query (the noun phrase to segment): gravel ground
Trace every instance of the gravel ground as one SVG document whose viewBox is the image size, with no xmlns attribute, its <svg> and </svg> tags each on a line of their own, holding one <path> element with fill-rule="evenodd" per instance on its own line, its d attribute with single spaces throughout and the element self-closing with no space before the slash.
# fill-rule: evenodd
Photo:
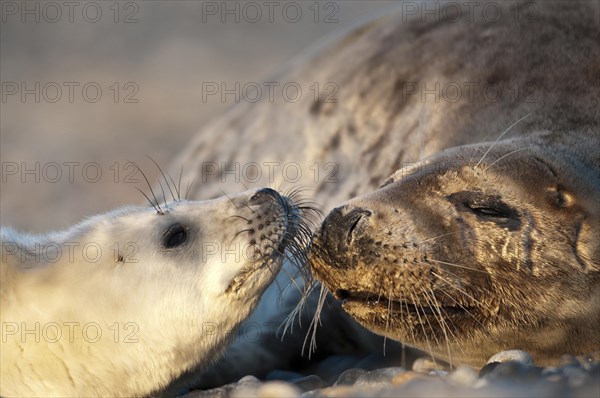
<svg viewBox="0 0 600 398">
<path fill-rule="evenodd" d="M 215 397 L 354 397 L 376 396 L 383 397 L 546 397 L 550 398 L 577 397 L 600 397 L 600 352 L 580 357 L 564 356 L 558 365 L 553 367 L 537 367 L 529 355 L 522 351 L 507 351 L 494 355 L 485 367 L 479 370 L 466 366 L 461 366 L 450 372 L 442 370 L 432 370 L 428 360 L 417 360 L 410 370 L 399 367 L 385 368 L 369 371 L 358 368 L 348 369 L 332 382 L 327 382 L 314 375 L 301 375 L 288 372 L 272 372 L 273 377 L 280 380 L 261 381 L 253 376 L 245 376 L 236 383 L 209 390 L 188 392 L 184 398 Z"/>
</svg>

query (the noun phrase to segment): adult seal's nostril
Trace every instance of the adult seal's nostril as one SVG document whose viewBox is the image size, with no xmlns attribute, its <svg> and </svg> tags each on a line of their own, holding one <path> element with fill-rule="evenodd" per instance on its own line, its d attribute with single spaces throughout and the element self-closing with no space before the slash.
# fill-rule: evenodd
<svg viewBox="0 0 600 398">
<path fill-rule="evenodd" d="M 355 209 L 348 213 L 343 219 L 344 225 L 347 229 L 346 243 L 350 244 L 353 238 L 353 236 L 361 219 L 367 217 L 371 216 L 372 212 L 368 210 L 360 208 L 359 209 Z"/>
<path fill-rule="evenodd" d="M 347 213 L 344 207 L 339 207 L 331 211 L 323 222 L 321 230 L 321 234 L 328 256 L 332 258 L 337 266 L 342 266 L 347 265 L 347 251 L 355 233 L 360 220 L 364 217 L 368 217 L 373 213 L 369 210 L 360 208 L 353 209 Z"/>
<path fill-rule="evenodd" d="M 278 192 L 270 188 L 263 188 L 258 190 L 255 194 L 250 197 L 249 202 L 252 205 L 260 205 L 266 202 L 272 202 L 281 198 Z"/>
</svg>

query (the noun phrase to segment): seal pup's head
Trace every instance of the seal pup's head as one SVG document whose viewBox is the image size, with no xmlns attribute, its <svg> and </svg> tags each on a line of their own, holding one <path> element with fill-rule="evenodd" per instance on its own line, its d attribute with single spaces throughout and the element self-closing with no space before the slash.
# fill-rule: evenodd
<svg viewBox="0 0 600 398">
<path fill-rule="evenodd" d="M 575 146 L 592 145 L 589 140 L 571 145 L 554 136 L 542 135 L 538 138 L 505 141 L 453 148 L 425 161 L 397 171 L 376 191 L 354 199 L 330 212 L 315 237 L 309 255 L 312 271 L 343 302 L 344 309 L 366 327 L 378 333 L 415 346 L 451 362 L 463 362 L 480 365 L 497 351 L 515 348 L 530 351 L 539 362 L 553 362 L 565 353 L 588 353 L 600 347 L 600 336 L 597 331 L 600 318 L 600 178 L 597 155 Z"/>
<path fill-rule="evenodd" d="M 222 351 L 240 323 L 248 316 L 281 267 L 286 249 L 298 252 L 303 242 L 303 208 L 271 189 L 265 188 L 208 201 L 175 201 L 159 207 L 128 207 L 90 218 L 66 231 L 40 236 L 21 235 L 10 229 L 2 229 L 2 288 L 1 311 L 3 330 L 2 355 L 2 395 L 140 395 L 155 391 L 186 370 L 199 363 L 209 365 Z"/>
</svg>

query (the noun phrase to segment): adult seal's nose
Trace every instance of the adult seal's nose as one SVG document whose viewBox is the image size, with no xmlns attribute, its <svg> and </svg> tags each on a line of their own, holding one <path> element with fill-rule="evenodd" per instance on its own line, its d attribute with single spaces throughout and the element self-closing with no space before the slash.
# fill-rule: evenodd
<svg viewBox="0 0 600 398">
<path fill-rule="evenodd" d="M 263 204 L 267 202 L 272 202 L 281 198 L 278 192 L 270 188 L 263 188 L 259 190 L 254 194 L 250 197 L 249 202 L 252 205 L 259 205 Z"/>
<path fill-rule="evenodd" d="M 332 263 L 338 266 L 343 266 L 347 264 L 348 256 L 348 250 L 357 233 L 357 227 L 363 218 L 371 216 L 372 212 L 369 210 L 361 208 L 355 208 L 349 211 L 344 207 L 338 207 L 330 212 L 322 224 L 321 229 L 321 236 L 328 255 L 333 260 Z"/>
</svg>

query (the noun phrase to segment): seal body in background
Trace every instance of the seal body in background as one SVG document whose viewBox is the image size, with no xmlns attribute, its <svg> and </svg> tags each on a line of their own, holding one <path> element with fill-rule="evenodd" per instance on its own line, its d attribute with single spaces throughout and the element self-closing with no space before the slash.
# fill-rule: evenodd
<svg viewBox="0 0 600 398">
<path fill-rule="evenodd" d="M 334 291 L 369 280 L 363 301 L 368 309 L 374 294 L 393 286 L 398 289 L 403 277 L 390 280 L 391 267 L 380 273 L 391 243 L 378 238 L 381 233 L 398 233 L 396 241 L 411 237 L 407 228 L 412 225 L 417 243 L 443 233 L 459 234 L 458 217 L 464 217 L 464 228 L 475 228 L 455 250 L 478 257 L 487 267 L 472 272 L 484 276 L 483 289 L 490 288 L 490 269 L 501 279 L 492 265 L 502 262 L 506 277 L 523 277 L 520 296 L 511 298 L 509 307 L 523 318 L 536 315 L 559 320 L 557 328 L 540 338 L 511 320 L 504 326 L 516 328 L 522 339 L 492 334 L 499 343 L 489 347 L 513 346 L 529 334 L 534 350 L 555 357 L 561 350 L 572 351 L 569 343 L 550 347 L 554 341 L 565 341 L 566 329 L 556 316 L 559 310 L 581 319 L 580 305 L 591 312 L 597 307 L 598 199 L 598 158 L 600 85 L 599 10 L 596 1 L 514 1 L 510 2 L 483 2 L 469 11 L 424 14 L 420 2 L 399 3 L 397 12 L 368 22 L 291 61 L 269 81 L 294 82 L 310 93 L 309 86 L 320 83 L 319 96 L 304 95 L 296 102 L 264 98 L 255 103 L 241 103 L 203 129 L 174 165 L 185 164 L 187 177 L 202 180 L 202 189 L 193 194 L 203 197 L 219 196 L 220 189 L 232 191 L 249 182 L 240 172 L 237 179 L 226 171 L 254 163 L 262 167 L 264 185 L 271 169 L 277 183 L 302 185 L 328 211 L 357 196 L 368 195 L 370 204 L 380 196 L 377 215 L 398 205 L 398 216 L 383 218 L 371 226 L 386 232 L 367 232 L 374 218 L 359 220 L 357 231 L 386 245 L 364 262 L 365 272 L 354 281 L 341 272 L 333 258 L 343 262 L 344 250 L 356 249 L 355 244 L 326 248 L 332 256 L 320 255 L 312 269 Z M 267 345 L 234 343 L 223 360 L 211 370 L 220 375 L 230 373 L 231 382 L 246 374 L 267 374 L 270 361 L 258 366 L 238 358 L 262 356 L 276 362 L 282 356 Z M 464 207 L 467 197 L 441 203 L 439 196 L 454 183 L 465 192 L 481 189 L 482 201 L 491 192 L 519 216 L 519 222 L 507 220 L 511 230 Z M 365 308 L 357 318 L 367 327 L 406 342 L 415 341 L 406 327 L 381 326 L 388 318 L 386 310 L 369 314 Z M 562 300 L 576 299 L 570 307 L 547 307 L 537 312 L 519 311 L 538 299 L 536 295 L 552 285 L 553 295 L 539 300 L 547 305 L 561 292 L 560 284 L 565 284 Z M 300 352 L 305 333 L 301 331 L 283 339 L 289 351 Z M 351 327 L 337 327 L 350 331 L 345 338 L 356 346 L 370 338 Z M 276 310 L 256 312 L 276 318 L 289 313 L 296 303 L 291 300 Z M 449 358 L 446 338 L 439 338 L 439 350 L 418 342 L 423 349 Z M 478 364 L 486 353 L 472 352 L 478 356 L 452 354 L 452 358 Z M 285 165 L 298 165 L 302 172 L 300 179 L 282 172 Z M 576 343 L 590 338 L 593 346 L 597 341 L 588 331 L 571 336 Z M 327 350 L 328 346 L 327 327 L 316 332 L 324 340 L 317 350 Z M 447 331 L 448 340 L 465 338 L 447 327 L 438 326 L 438 332 Z M 402 170 L 381 193 L 374 193 L 396 170 Z M 348 253 L 348 270 L 353 271 L 352 253 Z M 471 319 L 474 334 L 481 319 Z M 485 171 L 482 178 L 465 169 Z M 395 199 L 391 195 L 403 186 L 402 194 Z M 321 316 L 324 321 L 332 317 L 324 309 Z M 429 158 L 432 169 L 419 162 Z M 426 209 L 444 213 L 434 217 Z M 393 200 L 418 204 L 403 206 Z M 505 286 L 518 283 L 512 278 Z"/>
<path fill-rule="evenodd" d="M 208 201 L 177 201 L 152 207 L 125 207 L 106 214 L 94 216 L 65 231 L 36 236 L 19 233 L 11 229 L 2 229 L 1 307 L 2 341 L 0 354 L 2 383 L 0 389 L 1 396 L 139 396 L 155 392 L 192 367 L 206 368 L 219 357 L 239 324 L 251 313 L 265 289 L 274 279 L 281 266 L 286 249 L 298 244 L 301 226 L 301 211 L 292 200 L 270 189 L 259 189 Z"/>
</svg>

